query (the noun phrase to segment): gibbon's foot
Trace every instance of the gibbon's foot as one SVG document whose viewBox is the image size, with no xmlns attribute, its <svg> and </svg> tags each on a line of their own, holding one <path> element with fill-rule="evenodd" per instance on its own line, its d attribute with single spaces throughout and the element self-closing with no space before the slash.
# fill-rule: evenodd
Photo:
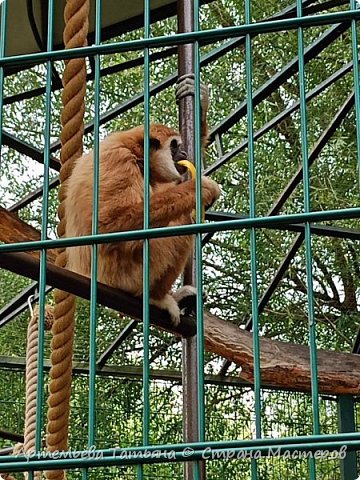
<svg viewBox="0 0 360 480">
<path fill-rule="evenodd" d="M 160 300 L 158 300 L 150 299 L 150 304 L 154 305 L 163 310 L 167 311 L 170 316 L 171 322 L 174 326 L 178 326 L 180 322 L 180 309 L 177 302 L 176 301 L 172 295 L 168 294 L 166 294 L 164 298 Z"/>
<path fill-rule="evenodd" d="M 179 103 L 179 101 L 189 95 L 195 95 L 195 75 L 191 73 L 180 76 L 177 81 L 175 88 L 176 102 Z M 209 90 L 207 85 L 200 81 L 200 100 L 201 104 L 202 114 L 206 113 L 208 111 L 209 103 Z"/>
<path fill-rule="evenodd" d="M 172 294 L 173 298 L 176 300 L 182 314 L 183 313 L 191 313 L 196 311 L 196 301 L 197 291 L 196 287 L 189 285 L 185 285 Z M 208 296 L 206 291 L 203 291 L 202 295 L 204 304 L 207 300 Z"/>
</svg>

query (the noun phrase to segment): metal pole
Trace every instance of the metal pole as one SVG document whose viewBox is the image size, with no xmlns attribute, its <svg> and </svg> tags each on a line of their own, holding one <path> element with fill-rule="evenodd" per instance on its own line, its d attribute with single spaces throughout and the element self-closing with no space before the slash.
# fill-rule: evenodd
<svg viewBox="0 0 360 480">
<path fill-rule="evenodd" d="M 199 387 L 197 377 L 198 363 L 197 365 L 196 336 L 182 340 L 182 358 L 183 408 L 183 432 L 184 442 L 194 442 L 199 440 L 198 407 L 198 391 Z M 185 149 L 188 153 L 189 159 L 195 159 L 195 145 L 194 141 L 195 135 L 194 100 L 194 96 L 187 96 L 181 100 L 179 107 L 179 120 L 180 130 Z M 194 9 L 193 0 L 178 0 L 178 29 L 179 33 L 194 31 Z M 178 52 L 178 71 L 180 76 L 189 73 L 194 73 L 194 48 L 192 44 L 179 45 Z M 196 262 L 194 256 L 187 266 L 184 277 L 184 283 L 194 285 L 196 281 L 196 275 L 195 268 Z M 184 480 L 194 480 L 194 463 L 187 461 L 184 465 Z M 205 462 L 201 462 L 200 472 L 201 480 L 205 480 Z"/>
<path fill-rule="evenodd" d="M 350 395 L 339 395 L 338 400 L 338 428 L 340 433 L 355 432 L 356 430 L 355 416 L 354 407 L 354 397 Z M 341 479 L 345 480 L 358 479 L 357 464 L 357 456 L 355 451 L 347 451 L 345 458 L 340 460 L 340 465 Z"/>
</svg>

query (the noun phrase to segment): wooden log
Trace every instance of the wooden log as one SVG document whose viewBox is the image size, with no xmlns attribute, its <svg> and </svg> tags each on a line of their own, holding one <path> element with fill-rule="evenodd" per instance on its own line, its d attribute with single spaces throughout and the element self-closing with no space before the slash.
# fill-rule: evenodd
<svg viewBox="0 0 360 480">
<path fill-rule="evenodd" d="M 282 342 L 262 337 L 260 341 L 260 355 L 261 377 L 262 383 L 278 388 L 296 390 L 304 392 L 311 392 L 310 351 L 308 346 Z M 205 313 L 204 323 L 205 345 L 206 349 L 223 357 L 235 363 L 241 367 L 240 377 L 252 383 L 254 379 L 253 374 L 254 361 L 253 348 L 253 334 L 246 331 L 209 313 Z M 318 364 L 318 377 L 319 391 L 324 394 L 347 394 L 360 395 L 360 355 L 331 351 L 317 350 Z"/>
<path fill-rule="evenodd" d="M 15 214 L 8 211 L 4 208 L 0 206 L 0 241 L 6 243 L 24 242 L 40 240 L 41 236 L 39 231 L 27 223 L 23 221 Z M 55 260 L 55 252 L 52 250 L 48 250 L 48 259 L 52 264 Z M 39 259 L 39 252 L 35 251 L 33 252 L 29 252 L 29 254 Z"/>
</svg>

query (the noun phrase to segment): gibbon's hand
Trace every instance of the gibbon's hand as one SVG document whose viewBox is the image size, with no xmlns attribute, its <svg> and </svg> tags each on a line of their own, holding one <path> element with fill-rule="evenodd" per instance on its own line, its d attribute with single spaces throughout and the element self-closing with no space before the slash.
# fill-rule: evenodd
<svg viewBox="0 0 360 480">
<path fill-rule="evenodd" d="M 212 206 L 215 201 L 219 198 L 221 192 L 220 189 L 219 185 L 213 180 L 205 176 L 202 176 L 201 183 L 202 181 L 202 199 L 205 209 L 207 209 Z"/>
<path fill-rule="evenodd" d="M 176 102 L 178 103 L 183 98 L 189 95 L 195 95 L 195 78 L 193 73 L 180 76 L 175 87 Z M 209 105 L 209 89 L 207 85 L 200 81 L 200 92 L 201 114 L 201 118 L 204 119 L 207 113 Z"/>
</svg>

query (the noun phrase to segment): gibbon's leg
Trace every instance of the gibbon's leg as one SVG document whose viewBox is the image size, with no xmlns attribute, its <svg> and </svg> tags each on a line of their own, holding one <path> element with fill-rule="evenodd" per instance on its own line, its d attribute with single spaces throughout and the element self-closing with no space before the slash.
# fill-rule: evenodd
<svg viewBox="0 0 360 480">
<path fill-rule="evenodd" d="M 188 236 L 153 239 L 150 240 L 150 294 L 151 298 L 159 300 L 169 293 L 174 283 L 183 271 L 187 262 L 188 258 L 191 253 L 193 244 L 193 236 Z"/>
<path fill-rule="evenodd" d="M 180 216 L 189 215 L 194 208 L 196 203 L 195 194 L 196 189 L 194 180 L 191 180 L 172 186 L 168 190 L 160 192 L 155 192 L 151 197 L 150 204 L 150 224 L 152 228 L 166 226 L 172 221 L 176 221 Z M 132 205 L 123 205 L 123 192 L 118 200 L 115 194 L 112 199 L 111 205 L 100 206 L 99 219 L 99 229 L 100 233 L 123 231 L 138 229 L 142 229 L 143 225 L 143 202 Z M 220 194 L 220 190 L 217 183 L 206 177 L 202 177 L 202 197 L 203 203 L 206 208 L 213 204 Z"/>
<path fill-rule="evenodd" d="M 180 322 L 180 308 L 177 301 L 171 293 L 171 289 L 175 281 L 183 271 L 192 249 L 193 240 L 193 236 L 183 236 L 181 237 L 171 237 L 155 239 L 150 239 L 150 303 L 168 311 L 170 315 L 172 323 L 176 325 Z"/>
</svg>

